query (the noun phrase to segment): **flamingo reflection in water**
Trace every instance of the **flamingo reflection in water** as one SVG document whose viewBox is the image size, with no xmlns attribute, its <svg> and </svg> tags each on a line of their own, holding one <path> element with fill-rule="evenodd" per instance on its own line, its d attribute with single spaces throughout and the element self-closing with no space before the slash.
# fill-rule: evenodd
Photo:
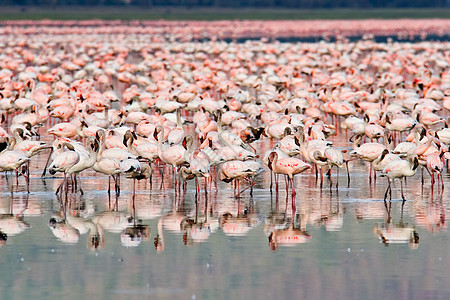
<svg viewBox="0 0 450 300">
<path fill-rule="evenodd" d="M 266 230 L 269 234 L 268 236 L 269 242 L 269 246 L 273 251 L 278 250 L 279 246 L 293 246 L 299 244 L 307 243 L 311 239 L 311 235 L 310 235 L 303 229 L 294 225 L 294 222 L 287 220 L 287 222 L 283 222 L 280 224 L 270 224 Z M 281 225 L 282 229 L 278 229 Z M 286 223 L 288 224 L 286 228 Z"/>
<path fill-rule="evenodd" d="M 7 236 L 14 236 L 19 234 L 30 228 L 30 225 L 24 221 L 22 213 L 17 214 L 13 214 L 11 207 L 11 212 L 4 214 L 0 214 L 0 244 L 6 242 Z"/>
<path fill-rule="evenodd" d="M 142 220 L 136 218 L 136 200 L 134 194 L 131 203 L 131 213 L 132 225 L 125 228 L 121 233 L 120 237 L 122 245 L 126 247 L 136 247 L 140 245 L 142 241 L 146 241 L 146 242 L 150 241 L 151 234 L 149 226 L 142 224 Z"/>
<path fill-rule="evenodd" d="M 241 214 L 234 216 L 230 213 L 224 213 L 219 219 L 220 227 L 225 234 L 231 236 L 245 236 L 251 229 L 259 224 L 259 220 L 255 216 L 254 214 L 250 214 L 246 209 L 243 214 Z"/>
<path fill-rule="evenodd" d="M 387 216 L 385 222 L 381 224 L 375 224 L 373 228 L 373 233 L 378 236 L 381 242 L 388 246 L 391 244 L 403 244 L 407 243 L 411 249 L 417 249 L 419 242 L 419 236 L 414 227 L 414 226 L 408 224 L 403 221 L 403 206 L 402 204 L 401 209 L 400 221 L 397 223 L 392 222 L 391 207 L 386 207 Z"/>
</svg>

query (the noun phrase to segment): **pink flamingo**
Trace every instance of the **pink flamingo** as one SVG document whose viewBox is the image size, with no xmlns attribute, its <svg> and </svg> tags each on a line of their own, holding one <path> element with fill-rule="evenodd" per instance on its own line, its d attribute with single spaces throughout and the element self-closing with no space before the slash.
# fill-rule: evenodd
<svg viewBox="0 0 450 300">
<path fill-rule="evenodd" d="M 245 191 L 245 189 L 240 192 L 239 185 L 239 180 L 243 179 L 250 182 L 250 186 L 246 188 L 246 189 L 252 186 L 253 182 L 248 178 L 255 175 L 259 170 L 259 166 L 251 164 L 253 163 L 260 164 L 253 161 L 246 161 L 232 160 L 226 162 L 221 165 L 219 172 L 219 178 L 220 180 L 228 183 L 233 181 L 235 183 L 234 196 L 239 197 L 241 193 Z M 237 188 L 237 194 L 236 191 L 236 186 Z"/>
<path fill-rule="evenodd" d="M 97 160 L 93 166 L 93 169 L 98 172 L 109 176 L 108 183 L 108 194 L 110 194 L 110 187 L 111 179 L 112 177 L 115 183 L 115 192 L 117 196 L 120 194 L 119 175 L 121 171 L 120 166 L 120 161 L 115 158 L 111 158 L 105 157 Z"/>
<path fill-rule="evenodd" d="M 57 172 L 64 172 L 64 179 L 57 189 L 56 192 L 57 195 L 63 189 L 65 185 L 67 180 L 67 176 L 72 174 L 71 170 L 73 166 L 75 166 L 80 160 L 80 156 L 78 152 L 76 152 L 74 146 L 66 141 L 61 145 L 69 150 L 62 153 L 56 156 L 52 162 L 49 167 L 49 173 L 53 175 Z M 67 192 L 67 187 L 66 190 Z"/>
<path fill-rule="evenodd" d="M 306 170 L 312 166 L 298 159 L 290 157 L 282 158 L 278 158 L 278 154 L 275 151 L 269 154 L 268 161 L 268 165 L 271 170 L 276 174 L 282 174 L 287 175 L 291 184 L 292 188 L 292 197 L 295 198 L 296 194 L 294 180 L 294 175 L 298 174 Z"/>
<path fill-rule="evenodd" d="M 408 160 L 395 160 L 388 163 L 382 172 L 382 176 L 388 176 L 388 186 L 385 193 L 384 200 L 385 202 L 389 191 L 390 197 L 392 197 L 391 183 L 394 179 L 399 178 L 401 183 L 401 195 L 404 202 L 405 200 L 403 189 L 403 183 L 402 179 L 406 177 L 410 177 L 415 175 L 419 163 L 418 159 L 416 155 L 409 155 Z"/>
<path fill-rule="evenodd" d="M 12 177 L 12 171 L 15 170 L 17 171 L 25 177 L 27 184 L 27 190 L 29 193 L 29 188 L 28 181 L 29 183 L 27 176 L 22 173 L 17 169 L 25 163 L 29 161 L 29 159 L 23 152 L 19 151 L 10 150 L 6 150 L 0 153 L 0 171 L 3 172 L 11 171 L 11 177 Z M 12 195 L 13 192 L 12 188 L 12 186 L 10 190 Z M 12 178 L 11 178 L 11 182 L 12 182 Z"/>
<path fill-rule="evenodd" d="M 190 155 L 189 162 L 190 169 L 196 180 L 196 196 L 199 191 L 200 191 L 200 187 L 198 182 L 198 178 L 201 177 L 205 177 L 207 180 L 210 176 L 210 169 L 211 165 L 209 156 L 204 152 L 198 149 L 197 149 Z M 206 184 L 206 180 L 205 183 L 205 194 L 207 194 Z"/>
</svg>

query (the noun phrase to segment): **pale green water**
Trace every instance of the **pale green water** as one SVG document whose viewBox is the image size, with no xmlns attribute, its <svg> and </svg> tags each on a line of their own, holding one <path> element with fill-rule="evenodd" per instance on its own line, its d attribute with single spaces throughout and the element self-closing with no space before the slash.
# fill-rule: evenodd
<svg viewBox="0 0 450 300">
<path fill-rule="evenodd" d="M 101 223 L 99 216 L 112 215 L 125 224 L 114 232 L 103 224 L 103 246 L 96 250 L 87 248 L 88 233 L 80 234 L 76 243 L 64 243 L 53 234 L 48 222 L 59 210 L 60 206 L 54 192 L 61 179 L 46 179 L 44 185 L 35 164 L 29 199 L 22 191 L 12 197 L 12 211 L 15 216 L 3 215 L 1 230 L 7 234 L 6 244 L 0 248 L 0 287 L 1 299 L 80 299 L 84 298 L 113 299 L 259 299 L 381 299 L 450 299 L 450 273 L 449 236 L 446 226 L 449 198 L 445 189 L 441 198 L 439 188 L 431 198 L 428 175 L 422 196 L 419 173 L 408 182 L 402 221 L 398 189 L 393 191 L 391 227 L 404 227 L 414 229 L 419 239 L 418 246 L 408 242 L 408 231 L 401 243 L 382 244 L 373 227 L 387 223 L 387 215 L 383 200 L 386 178 L 378 178 L 376 186 L 369 188 L 366 165 L 354 161 L 351 166 L 352 178 L 350 188 L 346 188 L 346 174 L 341 170 L 339 192 L 325 188 L 320 190 L 310 172 L 296 178 L 297 190 L 295 228 L 300 228 L 311 237 L 299 239 L 304 242 L 290 247 L 279 244 L 277 250 L 271 250 L 268 237 L 271 231 L 288 227 L 292 217 L 290 194 L 286 212 L 284 183 L 281 178 L 277 212 L 276 198 L 270 196 L 268 171 L 260 175 L 252 199 L 247 191 L 240 200 L 232 197 L 231 185 L 222 183 L 218 192 L 214 186 L 206 202 L 202 193 L 196 220 L 193 185 L 189 184 L 184 204 L 174 203 L 174 194 L 171 182 L 166 182 L 164 190 L 159 191 L 159 178 L 154 178 L 153 191 L 149 191 L 144 182 L 139 182 L 135 205 L 137 218 L 150 228 L 150 238 L 143 238 L 137 247 L 125 247 L 121 241 L 121 233 L 131 215 L 131 181 L 123 180 L 118 212 L 111 212 L 106 191 L 107 177 L 98 177 L 92 172 L 86 172 L 81 180 L 86 194 L 80 197 L 69 193 L 70 208 L 66 215 L 79 216 L 78 220 L 88 224 Z M 11 213 L 11 198 L 9 192 L 2 192 L 0 200 L 0 212 L 6 214 Z M 12 224 L 18 225 L 18 217 L 30 227 L 14 235 Z M 156 251 L 154 238 L 158 235 L 160 243 L 164 242 L 164 250 Z M 194 224 L 181 229 L 180 223 L 183 218 L 191 219 Z M 227 225 L 220 216 L 229 211 L 232 215 Z M 8 191 L 3 175 L 0 179 L 3 191 Z M 196 241 L 199 232 L 203 232 L 203 242 Z M 19 191 L 26 187 L 20 177 Z M 445 172 L 444 179 L 448 187 L 449 175 Z M 243 233 L 232 235 L 230 230 Z M 6 217 L 14 220 L 6 224 Z M 115 201 L 112 195 L 111 207 Z"/>
</svg>

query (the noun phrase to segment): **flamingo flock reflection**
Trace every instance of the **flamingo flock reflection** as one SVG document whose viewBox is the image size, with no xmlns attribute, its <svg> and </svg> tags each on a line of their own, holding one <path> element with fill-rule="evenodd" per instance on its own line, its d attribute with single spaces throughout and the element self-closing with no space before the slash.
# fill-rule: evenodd
<svg viewBox="0 0 450 300">
<path fill-rule="evenodd" d="M 431 193 L 443 194 L 445 189 L 443 176 L 448 170 L 450 135 L 448 115 L 450 107 L 450 76 L 448 72 L 448 44 L 433 42 L 402 43 L 396 42 L 378 43 L 370 39 L 313 43 L 284 43 L 255 40 L 244 42 L 184 41 L 173 36 L 155 35 L 153 41 L 131 35 L 123 40 L 111 40 L 111 35 L 98 33 L 74 35 L 72 39 L 50 33 L 45 45 L 38 34 L 31 34 L 19 25 L 2 43 L 0 59 L 0 111 L 2 123 L 0 129 L 0 170 L 6 173 L 11 197 L 23 190 L 18 177 L 25 179 L 27 193 L 34 194 L 29 182 L 39 177 L 33 169 L 48 153 L 48 162 L 42 172 L 41 180 L 55 182 L 53 175 L 60 173 L 64 176 L 55 190 L 62 209 L 50 219 L 49 226 L 58 239 L 76 243 L 80 234 L 89 233 L 92 248 L 101 248 L 104 243 L 103 231 L 121 231 L 123 244 L 131 246 L 150 240 L 150 230 L 137 219 L 135 199 L 144 182 L 147 193 L 170 190 L 179 206 L 190 195 L 189 180 L 195 180 L 195 213 L 192 217 L 172 215 L 162 217 L 154 243 L 159 250 L 164 248 L 162 229 L 175 218 L 187 241 L 204 241 L 215 230 L 209 212 L 215 206 L 212 200 L 226 183 L 235 201 L 248 197 L 254 201 L 254 190 L 267 188 L 258 184 L 266 171 L 270 171 L 270 191 L 277 199 L 281 196 L 279 175 L 284 175 L 286 206 L 290 200 L 292 216 L 282 229 L 273 224 L 269 234 L 272 249 L 291 241 L 307 241 L 310 237 L 295 219 L 298 203 L 304 200 L 310 188 L 326 193 L 339 193 L 339 182 L 346 181 L 347 189 L 351 186 L 353 164 L 367 165 L 367 185 L 376 189 L 378 172 L 387 179 L 385 193 L 377 195 L 389 210 L 394 180 L 399 179 L 403 204 L 413 196 L 411 189 L 403 189 L 407 179 L 421 170 L 423 194 L 425 177 L 429 176 Z M 101 189 L 110 196 L 112 178 L 116 200 L 110 215 L 98 215 L 91 220 L 79 219 L 66 213 L 73 205 L 70 200 L 85 194 L 80 177 L 88 172 L 97 180 L 108 175 L 108 188 Z M 240 235 L 257 223 L 251 209 L 234 213 L 223 211 L 216 215 L 216 223 L 225 233 Z M 117 209 L 124 197 L 122 187 L 132 180 L 132 216 L 121 216 Z M 202 205 L 205 209 L 203 221 L 197 216 Z M 339 175 L 339 170 L 346 166 L 346 180 Z M 331 216 L 327 219 L 331 228 L 340 222 L 331 222 Z"/>
</svg>

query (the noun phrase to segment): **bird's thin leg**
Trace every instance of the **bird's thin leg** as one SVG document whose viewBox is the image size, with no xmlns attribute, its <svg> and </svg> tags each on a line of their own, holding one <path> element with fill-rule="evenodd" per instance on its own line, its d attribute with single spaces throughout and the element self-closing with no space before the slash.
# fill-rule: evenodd
<svg viewBox="0 0 450 300">
<path fill-rule="evenodd" d="M 320 166 L 320 188 L 324 187 L 323 186 L 323 166 Z"/>
<path fill-rule="evenodd" d="M 114 179 L 115 186 L 115 190 L 116 196 L 119 196 L 120 192 L 119 176 L 121 175 L 118 174 L 114 174 L 116 175 L 112 175 L 113 181 Z"/>
<path fill-rule="evenodd" d="M 20 173 L 24 178 L 26 182 L 27 190 L 28 194 L 29 192 L 29 177 L 30 176 L 26 175 L 26 172 L 24 173 L 21 171 L 17 169 L 16 171 L 18 172 L 16 174 Z"/>
<path fill-rule="evenodd" d="M 238 178 L 237 181 L 237 196 L 240 197 L 240 182 Z"/>
<path fill-rule="evenodd" d="M 296 212 L 296 203 L 295 205 L 296 199 L 296 193 L 295 188 L 294 179 L 293 177 L 291 178 L 290 179 L 292 187 L 292 216 L 293 220 Z"/>
<path fill-rule="evenodd" d="M 293 197 L 296 197 L 296 193 L 294 183 L 294 177 L 292 177 L 291 179 L 290 177 L 292 188 L 292 193 Z"/>
<path fill-rule="evenodd" d="M 198 192 L 199 194 L 198 185 L 198 180 L 196 176 L 195 178 L 195 192 L 196 190 L 195 194 L 195 198 L 197 201 L 198 197 Z"/>
<path fill-rule="evenodd" d="M 285 182 L 286 193 L 288 193 L 289 187 L 290 180 L 289 182 L 288 179 L 289 179 L 287 175 L 284 176 Z"/>
<path fill-rule="evenodd" d="M 7 172 L 5 172 L 7 181 L 10 189 L 11 197 L 13 194 L 13 171 L 11 171 L 11 177 L 9 181 L 8 179 Z"/>
<path fill-rule="evenodd" d="M 330 192 L 333 184 L 332 181 L 332 177 L 331 173 L 332 165 L 326 174 L 330 182 Z"/>
<path fill-rule="evenodd" d="M 272 180 L 273 174 L 272 170 L 270 170 L 270 192 L 272 195 L 273 181 Z"/>
<path fill-rule="evenodd" d="M 275 184 L 276 194 L 278 194 L 278 189 L 279 191 L 278 186 L 278 174 L 274 173 L 275 180 Z"/>
<path fill-rule="evenodd" d="M 392 199 L 392 188 L 390 183 L 389 188 L 390 202 Z"/>
<path fill-rule="evenodd" d="M 149 160 L 148 164 L 150 169 L 150 174 L 149 179 L 150 189 L 152 189 L 152 178 L 153 172 L 151 168 L 152 166 L 151 167 L 151 163 Z"/>
<path fill-rule="evenodd" d="M 384 198 L 385 204 L 386 202 L 387 197 L 390 187 L 390 181 L 388 178 L 388 185 L 385 192 Z"/>
<path fill-rule="evenodd" d="M 339 167 L 337 167 L 337 170 L 336 174 L 337 172 L 336 185 L 336 189 L 338 189 L 339 183 Z"/>
<path fill-rule="evenodd" d="M 133 194 L 132 198 L 133 202 L 133 206 L 134 208 L 134 204 L 136 189 L 136 180 L 137 179 L 133 178 Z"/>
<path fill-rule="evenodd" d="M 348 185 L 346 186 L 350 187 L 350 176 L 348 164 L 348 161 L 345 162 L 346 166 L 347 173 Z"/>
<path fill-rule="evenodd" d="M 65 183 L 66 178 L 66 174 L 64 174 L 64 178 L 60 185 L 58 187 L 55 193 L 57 196 L 61 190 L 62 187 Z"/>
<path fill-rule="evenodd" d="M 421 177 L 422 191 L 423 192 L 424 178 L 423 166 L 421 169 Z"/>
<path fill-rule="evenodd" d="M 403 192 L 403 181 L 404 180 L 400 179 L 401 187 L 401 195 L 404 202 L 406 200 Z"/>
</svg>

